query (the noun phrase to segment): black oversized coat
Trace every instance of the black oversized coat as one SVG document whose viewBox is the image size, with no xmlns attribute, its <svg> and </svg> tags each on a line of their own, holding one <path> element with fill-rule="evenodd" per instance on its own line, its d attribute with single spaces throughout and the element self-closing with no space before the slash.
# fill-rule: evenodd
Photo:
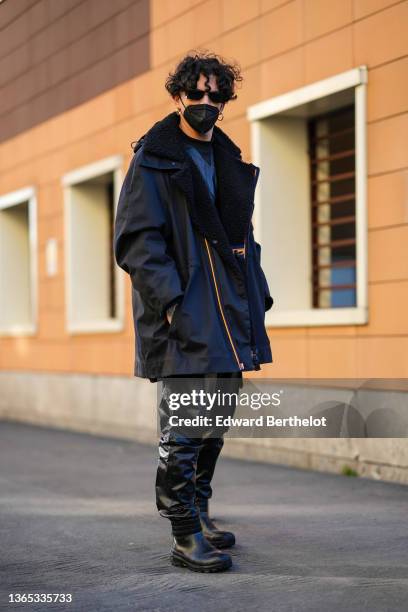
<svg viewBox="0 0 408 612">
<path fill-rule="evenodd" d="M 271 346 L 264 325 L 265 311 L 272 307 L 273 301 L 260 261 L 261 247 L 254 239 L 252 220 L 255 189 L 260 168 L 242 160 L 240 150 L 217 125 L 213 131 L 214 158 L 217 177 L 217 197 L 214 205 L 200 172 L 185 150 L 177 113 L 173 112 L 155 123 L 136 144 L 133 156 L 120 192 L 115 222 L 113 247 L 117 264 L 130 275 L 132 286 L 132 299 L 135 336 L 135 354 L 134 375 L 156 381 L 160 376 L 260 370 L 260 363 L 272 362 Z M 177 303 L 170 325 L 166 316 L 166 310 L 172 303 Z"/>
</svg>

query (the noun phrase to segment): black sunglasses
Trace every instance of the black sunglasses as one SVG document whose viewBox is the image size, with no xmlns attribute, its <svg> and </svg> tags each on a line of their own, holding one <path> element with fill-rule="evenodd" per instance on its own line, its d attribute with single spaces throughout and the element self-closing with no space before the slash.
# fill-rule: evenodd
<svg viewBox="0 0 408 612">
<path fill-rule="evenodd" d="M 188 99 L 196 101 L 201 100 L 207 92 L 210 100 L 215 103 L 220 103 L 225 102 L 225 98 L 221 91 L 205 91 L 197 89 L 190 89 L 186 91 L 186 95 Z"/>
</svg>

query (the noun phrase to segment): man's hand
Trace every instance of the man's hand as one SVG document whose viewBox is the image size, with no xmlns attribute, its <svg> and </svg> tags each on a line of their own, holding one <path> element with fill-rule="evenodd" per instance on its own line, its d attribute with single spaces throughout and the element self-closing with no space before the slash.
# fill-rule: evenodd
<svg viewBox="0 0 408 612">
<path fill-rule="evenodd" d="M 172 317 L 174 313 L 174 311 L 177 305 L 177 303 L 176 303 L 171 306 L 171 307 L 167 309 L 166 314 L 167 319 L 169 324 L 171 323 Z"/>
</svg>

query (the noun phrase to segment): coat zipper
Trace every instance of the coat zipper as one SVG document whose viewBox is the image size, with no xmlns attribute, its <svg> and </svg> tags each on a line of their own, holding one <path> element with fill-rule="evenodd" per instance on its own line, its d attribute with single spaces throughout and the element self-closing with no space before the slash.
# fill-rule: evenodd
<svg viewBox="0 0 408 612">
<path fill-rule="evenodd" d="M 255 337 L 253 331 L 253 327 L 251 310 L 250 305 L 250 301 L 248 298 L 248 303 L 250 316 L 251 334 L 251 354 L 255 369 L 256 370 L 261 370 L 260 366 L 257 348 L 255 344 Z M 250 220 L 245 238 L 244 245 L 245 271 L 246 283 L 248 278 L 248 266 L 247 249 L 247 245 L 249 241 L 249 237 L 251 222 Z M 255 183 L 254 188 L 256 188 L 259 176 L 260 170 L 257 166 L 254 170 L 254 177 Z M 248 284 L 247 286 L 247 295 L 248 293 Z"/>
<path fill-rule="evenodd" d="M 255 340 L 253 332 L 252 316 L 250 302 L 248 297 L 248 305 L 250 318 L 251 340 L 251 356 L 256 370 L 260 369 L 259 359 L 256 346 L 255 345 Z M 245 278 L 247 284 L 248 277 L 248 266 L 247 249 L 247 245 L 249 240 L 250 224 L 248 226 L 247 234 L 245 238 L 244 245 L 244 249 L 245 271 L 246 269 Z M 247 294 L 249 297 L 248 286 L 246 283 Z"/>
<path fill-rule="evenodd" d="M 217 281 L 215 275 L 214 266 L 208 243 L 207 238 L 204 238 L 208 255 L 209 260 L 213 279 L 216 291 L 217 299 L 222 318 L 229 340 L 235 357 L 240 370 L 243 370 L 245 366 L 240 360 L 235 346 L 230 331 L 223 308 Z"/>
</svg>

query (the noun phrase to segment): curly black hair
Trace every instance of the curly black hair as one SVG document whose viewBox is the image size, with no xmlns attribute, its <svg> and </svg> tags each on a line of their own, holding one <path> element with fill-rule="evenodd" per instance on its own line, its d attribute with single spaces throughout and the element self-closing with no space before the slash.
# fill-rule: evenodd
<svg viewBox="0 0 408 612">
<path fill-rule="evenodd" d="M 197 51 L 193 50 L 178 64 L 174 72 L 169 74 L 166 80 L 165 87 L 172 97 L 177 96 L 182 91 L 196 88 L 200 75 L 203 74 L 207 77 L 206 82 L 206 89 L 208 92 L 211 88 L 209 84 L 209 77 L 212 73 L 216 78 L 218 89 L 223 94 L 224 102 L 236 99 L 235 88 L 235 84 L 243 80 L 240 67 L 237 63 L 230 64 L 222 57 L 214 53 L 207 51 Z"/>
</svg>

